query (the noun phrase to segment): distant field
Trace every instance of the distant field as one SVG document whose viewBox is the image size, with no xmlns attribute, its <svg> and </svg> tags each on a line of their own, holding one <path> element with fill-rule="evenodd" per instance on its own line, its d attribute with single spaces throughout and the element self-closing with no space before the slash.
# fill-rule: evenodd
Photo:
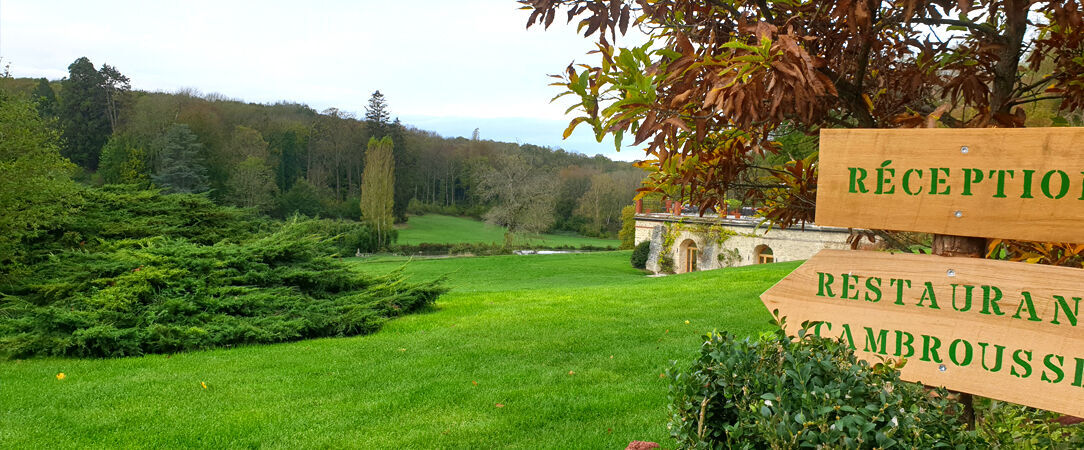
<svg viewBox="0 0 1084 450">
<path fill-rule="evenodd" d="M 468 218 L 431 214 L 410 217 L 406 227 L 399 230 L 398 244 L 413 245 L 424 243 L 488 243 L 499 244 L 503 243 L 506 229 Z M 517 242 L 535 245 L 568 246 L 582 246 L 586 245 L 603 247 L 610 246 L 615 248 L 620 244 L 620 240 L 591 238 L 575 235 L 549 234 L 517 237 Z"/>
<path fill-rule="evenodd" d="M 354 260 L 361 271 L 385 273 L 402 267 L 411 279 L 446 277 L 452 291 L 439 299 L 434 309 L 394 320 L 377 333 L 365 336 L 122 359 L 41 359 L 0 362 L 0 447 L 53 448 L 169 447 L 562 448 L 623 448 L 632 440 L 652 440 L 672 449 L 666 429 L 668 380 L 660 376 L 673 360 L 689 361 L 697 354 L 702 334 L 717 328 L 745 336 L 769 330 L 769 316 L 757 296 L 798 265 L 797 261 L 654 278 L 628 267 L 628 251 L 575 254 L 432 259 L 382 258 Z"/>
</svg>

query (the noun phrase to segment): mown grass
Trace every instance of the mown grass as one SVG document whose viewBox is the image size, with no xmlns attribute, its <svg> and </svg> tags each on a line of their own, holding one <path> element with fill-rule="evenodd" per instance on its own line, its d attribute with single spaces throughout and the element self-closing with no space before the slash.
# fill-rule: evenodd
<svg viewBox="0 0 1084 450">
<path fill-rule="evenodd" d="M 744 335 L 770 330 L 768 314 L 756 297 L 798 264 L 783 263 L 648 279 L 628 266 L 629 251 L 601 253 L 414 260 L 404 269 L 411 278 L 428 279 L 446 275 L 452 291 L 439 299 L 433 310 L 397 319 L 375 334 L 361 337 L 310 340 L 295 343 L 110 360 L 53 358 L 0 362 L 0 447 L 110 447 L 125 446 L 430 448 L 434 447 L 623 448 L 631 440 L 649 440 L 672 446 L 665 427 L 667 379 L 659 377 L 672 361 L 694 358 L 702 334 L 716 328 Z M 402 266 L 406 258 L 357 260 L 359 269 L 382 274 Z"/>
<path fill-rule="evenodd" d="M 422 243 L 471 243 L 504 244 L 506 229 L 469 218 L 431 214 L 410 217 L 405 228 L 399 229 L 398 245 L 416 245 Z M 522 244 L 553 246 L 572 246 L 577 247 L 586 245 L 602 247 L 611 246 L 615 248 L 620 245 L 620 240 L 592 238 L 569 234 L 517 235 L 515 243 Z"/>
</svg>

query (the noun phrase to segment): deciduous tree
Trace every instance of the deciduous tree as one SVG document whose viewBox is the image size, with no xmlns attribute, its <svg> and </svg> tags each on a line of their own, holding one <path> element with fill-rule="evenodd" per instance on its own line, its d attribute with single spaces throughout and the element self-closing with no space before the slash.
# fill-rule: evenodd
<svg viewBox="0 0 1084 450">
<path fill-rule="evenodd" d="M 653 169 L 649 190 L 671 193 L 706 212 L 720 205 L 734 187 L 748 188 L 748 196 L 767 202 L 769 219 L 783 226 L 812 220 L 816 193 L 816 158 L 794 159 L 772 168 L 768 180 L 750 179 L 748 171 L 763 154 L 778 152 L 777 129 L 785 124 L 812 135 L 824 127 L 886 128 L 928 126 L 967 127 L 1017 127 L 1026 124 L 1025 104 L 1054 101 L 1064 113 L 1084 109 L 1084 64 L 1079 61 L 1084 45 L 1084 10 L 1079 0 L 926 0 L 787 1 L 757 0 L 696 1 L 692 0 L 520 0 L 530 12 L 527 24 L 549 26 L 558 16 L 574 22 L 598 43 L 599 65 L 569 66 L 558 82 L 577 102 L 568 133 L 579 124 L 588 124 L 600 138 L 611 133 L 619 146 L 626 135 L 647 148 L 643 167 Z M 623 48 L 614 42 L 631 27 L 639 27 L 649 37 L 645 44 Z"/>
<path fill-rule="evenodd" d="M 493 159 L 490 165 L 481 169 L 477 175 L 477 188 L 483 201 L 489 201 L 494 204 L 485 215 L 486 220 L 493 224 L 507 227 L 510 233 L 540 233 L 549 228 L 554 219 L 553 211 L 554 197 L 552 186 L 552 175 L 541 169 L 531 167 L 522 156 L 513 154 L 498 154 Z"/>
<path fill-rule="evenodd" d="M 17 261 L 23 239 L 30 238 L 58 223 L 77 199 L 77 188 L 70 176 L 75 166 L 60 155 L 59 140 L 57 135 L 37 113 L 32 102 L 8 98 L 0 91 L 0 266 L 9 266 Z"/>
<path fill-rule="evenodd" d="M 120 119 L 120 113 L 129 101 L 131 88 L 129 78 L 120 73 L 116 68 L 104 63 L 99 72 L 101 76 L 101 88 L 104 94 L 105 105 L 104 103 L 106 117 L 108 118 L 112 132 L 116 132 L 119 127 Z"/>
<path fill-rule="evenodd" d="M 230 202 L 236 206 L 252 208 L 262 212 L 268 211 L 274 205 L 274 195 L 277 191 L 273 170 L 264 159 L 257 156 L 248 156 L 241 162 L 233 166 L 227 186 L 230 196 Z"/>
<path fill-rule="evenodd" d="M 363 176 L 360 205 L 363 219 L 372 224 L 379 237 L 379 244 L 382 249 L 388 244 L 394 221 L 394 178 L 393 143 L 390 137 L 385 137 L 379 141 L 375 137 L 370 139 L 367 147 L 365 169 Z"/>
<path fill-rule="evenodd" d="M 144 186 L 150 182 L 146 161 L 147 155 L 143 148 L 136 145 L 133 139 L 125 135 L 118 135 L 112 137 L 103 148 L 98 173 L 104 182 L 110 184 L 132 184 Z"/>
</svg>

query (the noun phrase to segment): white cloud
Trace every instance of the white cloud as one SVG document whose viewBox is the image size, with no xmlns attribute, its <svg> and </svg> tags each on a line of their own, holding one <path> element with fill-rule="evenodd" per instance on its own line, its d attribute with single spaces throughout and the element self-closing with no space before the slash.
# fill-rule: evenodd
<svg viewBox="0 0 1084 450">
<path fill-rule="evenodd" d="M 332 107 L 360 113 L 372 91 L 379 89 L 387 96 L 392 114 L 405 117 L 536 119 L 556 125 L 544 130 L 520 130 L 519 136 L 553 136 L 538 145 L 555 146 L 568 119 L 562 114 L 569 103 L 549 104 L 558 89 L 548 86 L 548 74 L 560 72 L 573 60 L 595 61 L 585 53 L 594 48 L 592 41 L 574 33 L 574 27 L 556 23 L 547 32 L 536 26 L 525 30 L 527 15 L 514 0 L 346 1 L 221 1 L 198 0 L 181 2 L 4 0 L 0 5 L 0 57 L 10 63 L 13 75 L 55 78 L 65 77 L 68 64 L 85 55 L 97 65 L 108 62 L 130 78 L 136 89 L 173 91 L 186 86 L 252 102 L 297 101 L 321 110 Z M 572 141 L 581 153 L 612 153 L 612 144 L 597 144 L 577 134 Z M 489 137 L 511 141 L 514 135 Z"/>
</svg>

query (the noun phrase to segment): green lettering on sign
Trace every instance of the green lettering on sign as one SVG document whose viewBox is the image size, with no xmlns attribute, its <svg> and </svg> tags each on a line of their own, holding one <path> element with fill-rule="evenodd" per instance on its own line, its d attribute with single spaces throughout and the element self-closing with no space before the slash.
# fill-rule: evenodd
<svg viewBox="0 0 1084 450">
<path fill-rule="evenodd" d="M 849 193 L 867 193 L 868 189 L 865 187 L 864 180 L 868 174 L 866 170 L 862 168 L 850 167 L 849 169 L 850 173 L 850 178 Z"/>
<path fill-rule="evenodd" d="M 983 179 L 983 172 L 979 169 L 968 169 L 963 169 L 964 175 L 964 186 L 961 195 L 965 196 L 969 196 L 973 195 L 971 191 L 972 185 L 981 182 Z"/>
</svg>

